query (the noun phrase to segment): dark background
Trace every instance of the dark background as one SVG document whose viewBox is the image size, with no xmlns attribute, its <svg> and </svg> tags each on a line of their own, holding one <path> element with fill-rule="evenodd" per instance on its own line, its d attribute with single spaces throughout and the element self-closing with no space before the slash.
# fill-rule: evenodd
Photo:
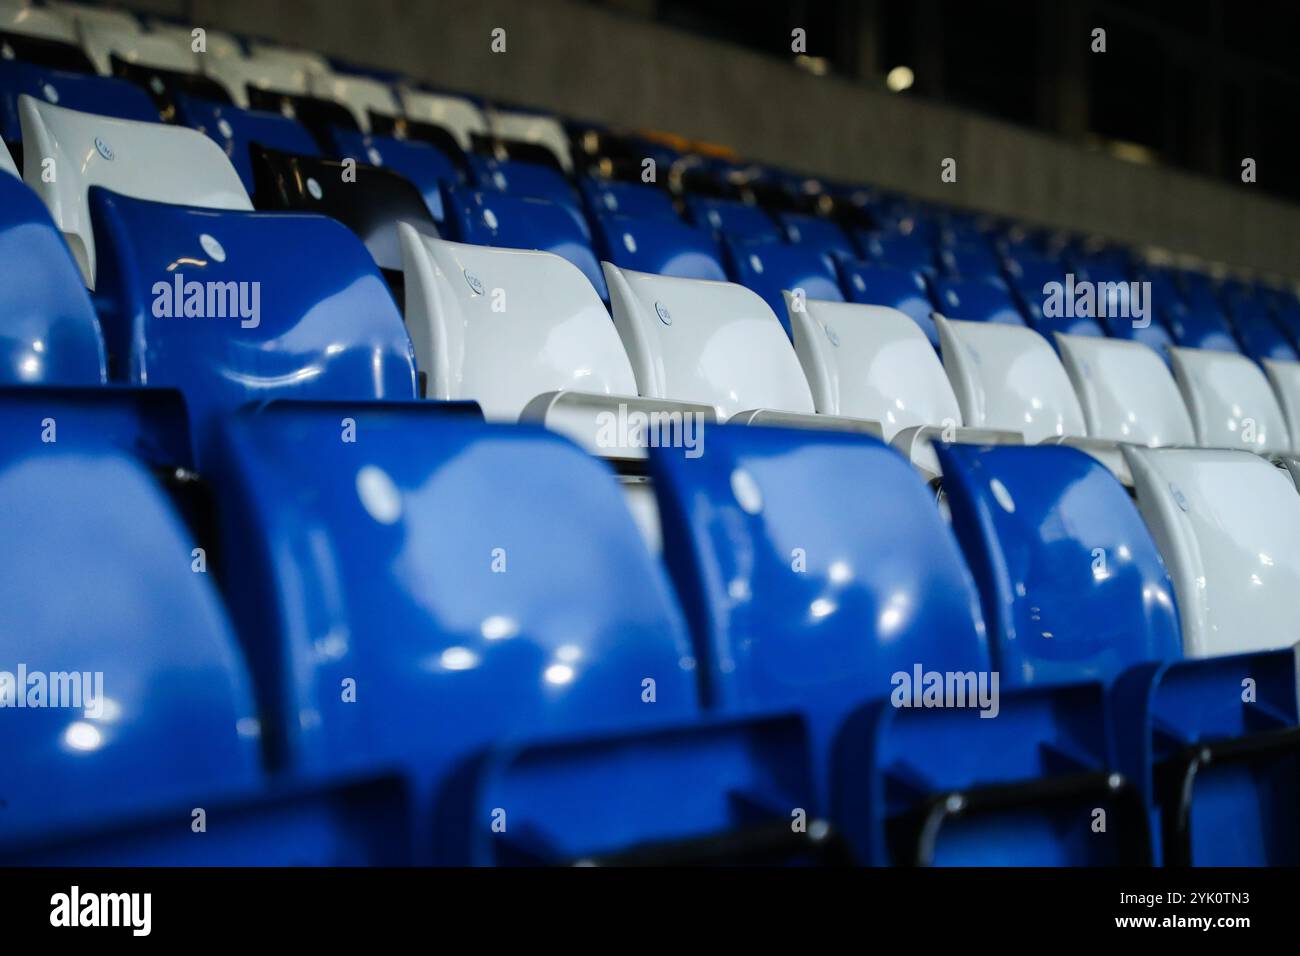
<svg viewBox="0 0 1300 956">
<path fill-rule="evenodd" d="M 890 0 L 654 0 L 646 6 L 660 22 L 789 60 L 789 33 L 796 25 L 807 30 L 809 54 L 823 59 L 827 71 L 879 86 L 890 68 L 905 64 L 915 72 L 915 86 L 901 95 L 937 100 L 1059 136 L 1076 143 L 1109 148 L 1209 176 L 1240 182 L 1242 156 L 1275 170 L 1288 169 L 1297 147 L 1296 104 L 1300 96 L 1300 3 L 1131 0 Z M 1260 189 L 1300 200 L 1300 178 L 1288 175 L 1261 177 Z M 1107 53 L 1092 54 L 1089 37 L 1094 26 L 1107 30 Z"/>
</svg>

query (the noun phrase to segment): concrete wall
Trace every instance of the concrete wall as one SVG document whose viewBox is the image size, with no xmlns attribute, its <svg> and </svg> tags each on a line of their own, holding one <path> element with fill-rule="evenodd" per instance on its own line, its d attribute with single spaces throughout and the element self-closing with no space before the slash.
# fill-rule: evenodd
<svg viewBox="0 0 1300 956">
<path fill-rule="evenodd" d="M 1247 184 L 1227 184 L 1091 152 L 1025 129 L 837 78 L 817 77 L 770 57 L 662 27 L 628 13 L 573 0 L 136 0 L 127 6 L 190 17 L 196 24 L 254 34 L 407 73 L 436 84 L 615 124 L 648 126 L 730 145 L 745 157 L 851 181 L 864 181 L 926 197 L 1051 225 L 1089 231 L 1134 244 L 1159 247 L 1238 267 L 1300 278 L 1300 207 L 1272 199 Z M 940 162 L 946 156 L 958 160 L 958 182 L 941 183 Z M 496 26 L 507 30 L 507 53 L 492 54 L 489 35 Z M 635 11 L 637 0 L 622 0 L 621 7 Z M 1260 169 L 1259 176 L 1282 175 L 1285 171 Z M 812 36 L 808 48 L 815 55 L 819 38 Z"/>
</svg>

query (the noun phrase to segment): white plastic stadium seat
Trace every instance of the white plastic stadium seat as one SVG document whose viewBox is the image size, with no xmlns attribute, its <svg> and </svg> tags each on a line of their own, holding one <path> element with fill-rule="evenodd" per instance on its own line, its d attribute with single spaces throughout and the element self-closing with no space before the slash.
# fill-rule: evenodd
<svg viewBox="0 0 1300 956">
<path fill-rule="evenodd" d="M 561 124 L 554 117 L 518 112 L 492 111 L 489 117 L 492 130 L 496 135 L 506 139 L 518 140 L 543 146 L 549 149 L 556 157 L 565 171 L 571 174 L 573 167 L 568 138 Z"/>
<path fill-rule="evenodd" d="M 183 26 L 157 21 L 150 21 L 149 34 L 168 40 L 181 49 L 198 55 L 201 67 L 209 58 L 218 59 L 243 56 L 243 51 L 237 39 L 231 34 L 224 31 L 203 27 L 205 51 L 199 53 L 193 49 L 194 39 L 193 30 L 202 25 Z"/>
<path fill-rule="evenodd" d="M 24 148 L 24 180 L 40 195 L 76 257 L 88 286 L 94 288 L 95 263 L 94 242 L 88 207 L 88 189 L 96 184 L 135 198 L 231 210 L 253 209 L 240 178 L 220 146 L 203 134 L 185 127 L 109 118 L 62 108 L 22 95 L 19 102 Z M 53 158 L 56 174 L 51 183 L 43 177 L 43 158 Z"/>
<path fill-rule="evenodd" d="M 0 172 L 8 173 L 18 177 L 19 173 L 9 152 L 2 139 L 0 142 Z"/>
<path fill-rule="evenodd" d="M 1088 435 L 1105 440 L 1151 446 L 1178 445 L 1196 445 L 1196 437 L 1192 422 L 1174 379 L 1163 359 L 1147 345 L 1129 340 L 1057 333 L 1056 338 L 1062 363 L 1073 385 L 1084 414 Z"/>
<path fill-rule="evenodd" d="M 1239 354 L 1205 349 L 1171 348 L 1170 353 L 1174 374 L 1191 416 L 1199 445 L 1210 448 L 1243 449 L 1257 453 L 1284 452 L 1292 447 L 1283 412 L 1263 372 L 1252 360 Z"/>
<path fill-rule="evenodd" d="M 1193 658 L 1293 646 L 1297 642 L 1295 597 L 1300 591 L 1300 496 L 1286 473 L 1258 456 L 1242 451 L 1130 448 L 1126 449 L 1135 483 L 1139 508 L 1160 550 L 1174 586 L 1183 632 L 1185 654 Z"/>
<path fill-rule="evenodd" d="M 912 318 L 890 307 L 805 299 L 797 311 L 793 294 L 783 293 L 794 337 L 795 349 L 810 386 L 817 413 L 875 421 L 881 426 L 881 434 L 929 478 L 939 477 L 939 463 L 930 443 L 935 440 L 962 442 L 1019 442 L 1019 435 L 965 428 L 956 396 L 929 339 Z"/>
<path fill-rule="evenodd" d="M 733 283 L 675 278 L 625 270 L 602 262 L 610 290 L 614 319 L 634 371 L 641 396 L 702 403 L 714 406 L 722 422 L 747 411 L 766 410 L 810 417 L 816 412 L 813 399 L 794 351 L 778 319 L 759 295 Z"/>
<path fill-rule="evenodd" d="M 395 97 L 387 85 L 370 77 L 334 74 L 312 74 L 309 79 L 310 90 L 313 95 L 338 102 L 345 106 L 355 116 L 361 131 L 370 132 L 370 112 L 388 116 L 398 115 L 399 107 Z"/>
<path fill-rule="evenodd" d="M 1028 444 L 1087 435 L 1083 412 L 1064 368 L 1045 338 L 1027 327 L 998 323 L 951 320 L 936 314 L 944 365 L 967 426 L 1020 432 Z"/>
<path fill-rule="evenodd" d="M 888 307 L 812 300 L 805 300 L 800 311 L 792 307 L 793 297 L 786 293 L 787 308 L 794 336 L 795 349 L 810 386 L 817 413 L 875 420 L 881 424 L 884 439 L 890 440 L 903 429 L 918 425 L 962 424 L 960 408 L 940 362 L 924 333 L 910 316 Z"/>
<path fill-rule="evenodd" d="M 1300 455 L 1300 363 L 1296 362 L 1264 358 L 1262 363 L 1277 400 L 1281 408 L 1288 427 L 1288 433 L 1291 439 L 1291 450 Z"/>
<path fill-rule="evenodd" d="M 417 90 L 403 89 L 400 95 L 402 109 L 409 120 L 441 126 L 449 131 L 463 151 L 469 152 L 472 148 L 471 134 L 487 135 L 488 130 L 487 119 L 481 110 L 472 102 L 461 97 L 431 93 Z"/>
<path fill-rule="evenodd" d="M 224 86 L 236 105 L 246 109 L 249 104 L 247 90 L 250 86 L 261 89 L 268 89 L 291 94 L 304 94 L 308 92 L 309 82 L 308 72 L 293 63 L 256 57 L 224 57 L 205 61 L 205 72 Z"/>
<path fill-rule="evenodd" d="M 285 64 L 308 74 L 329 74 L 331 70 L 328 60 L 323 56 L 313 51 L 285 47 L 268 43 L 254 43 L 251 50 L 253 58 Z"/>
<path fill-rule="evenodd" d="M 7 0 L 0 0 L 0 30 L 11 33 L 74 44 L 78 42 L 76 27 L 72 19 L 52 9 L 32 6 Z"/>
<path fill-rule="evenodd" d="M 135 16 L 124 10 L 66 2 L 49 3 L 51 8 L 71 21 L 77 30 L 78 38 L 84 41 L 87 29 L 96 28 L 115 30 L 119 32 L 141 32 L 141 26 Z"/>
<path fill-rule="evenodd" d="M 82 26 L 82 47 L 100 75 L 110 75 L 112 71 L 110 57 L 114 54 L 127 62 L 186 73 L 200 73 L 198 59 L 188 46 L 181 47 L 170 38 L 134 31 L 127 31 L 94 23 L 87 23 Z"/>
<path fill-rule="evenodd" d="M 399 226 L 403 254 L 407 326 L 416 352 L 417 367 L 427 375 L 426 396 L 434 399 L 476 399 L 489 419 L 516 421 L 530 401 L 547 392 L 570 390 L 635 398 L 637 390 L 632 368 L 604 305 L 581 271 L 562 257 L 546 252 L 513 250 L 450 242 L 422 234 L 405 222 Z"/>
</svg>

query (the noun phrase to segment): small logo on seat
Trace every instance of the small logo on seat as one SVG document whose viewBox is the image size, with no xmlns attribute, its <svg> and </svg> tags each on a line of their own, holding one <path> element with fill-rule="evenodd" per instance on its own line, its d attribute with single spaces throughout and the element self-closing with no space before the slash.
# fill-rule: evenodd
<svg viewBox="0 0 1300 956">
<path fill-rule="evenodd" d="M 840 343 L 840 338 L 833 328 L 828 325 L 824 327 L 828 341 L 835 347 L 839 347 Z"/>
<path fill-rule="evenodd" d="M 1182 511 L 1187 512 L 1190 510 L 1190 505 L 1184 493 L 1176 484 L 1170 483 L 1169 489 L 1175 502 Z"/>
<path fill-rule="evenodd" d="M 115 154 L 109 145 L 101 137 L 95 137 L 94 144 L 97 151 L 106 161 L 113 161 L 115 158 Z"/>
<path fill-rule="evenodd" d="M 468 285 L 475 294 L 480 295 L 484 295 L 484 288 L 479 278 L 469 270 L 465 270 L 464 275 Z"/>
<path fill-rule="evenodd" d="M 225 250 L 217 239 L 211 235 L 206 233 L 200 235 L 199 240 L 201 246 L 211 259 L 217 262 L 224 262 L 226 257 Z"/>
<path fill-rule="evenodd" d="M 666 306 L 659 302 L 655 302 L 655 310 L 663 324 L 670 327 L 672 323 L 672 317 L 670 312 Z"/>
<path fill-rule="evenodd" d="M 224 139 L 233 139 L 233 129 L 228 120 L 223 118 L 218 121 L 218 130 Z"/>
<path fill-rule="evenodd" d="M 51 83 L 44 83 L 42 90 L 43 94 L 49 103 L 57 104 L 59 100 L 59 95 L 57 90 Z"/>
</svg>

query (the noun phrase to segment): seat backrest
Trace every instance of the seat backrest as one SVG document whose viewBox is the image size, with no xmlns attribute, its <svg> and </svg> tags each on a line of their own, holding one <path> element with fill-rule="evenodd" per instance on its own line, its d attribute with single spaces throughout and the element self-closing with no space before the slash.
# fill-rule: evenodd
<svg viewBox="0 0 1300 956">
<path fill-rule="evenodd" d="M 107 75 L 112 72 L 110 58 L 115 55 L 128 62 L 188 73 L 198 73 L 200 69 L 197 55 L 188 48 L 177 45 L 172 39 L 144 33 L 138 30 L 124 31 L 112 26 L 86 24 L 82 29 L 82 46 L 100 74 Z"/>
<path fill-rule="evenodd" d="M 1083 451 L 1062 446 L 982 446 L 951 444 L 937 446 L 952 524 L 979 587 L 995 666 L 1008 686 L 1114 680 L 1127 668 L 1146 661 L 1168 661 L 1182 658 L 1182 642 L 1171 582 L 1152 539 L 1127 491 L 1104 465 Z"/>
<path fill-rule="evenodd" d="M 732 240 L 725 240 L 727 259 L 733 280 L 759 294 L 782 322 L 788 336 L 792 334 L 784 293 L 791 292 L 801 301 L 813 300 L 842 301 L 843 297 L 832 266 L 826 255 L 812 247 L 761 242 L 757 243 Z"/>
<path fill-rule="evenodd" d="M 859 236 L 860 243 L 867 252 L 869 259 L 876 263 L 896 268 L 924 271 L 933 270 L 935 261 L 934 253 L 926 237 L 919 232 L 883 231 Z"/>
<path fill-rule="evenodd" d="M 1236 353 L 1240 352 L 1240 347 L 1225 316 L 1217 305 L 1192 306 L 1184 310 L 1175 311 L 1168 319 L 1168 324 L 1175 340 L 1180 347 Z"/>
<path fill-rule="evenodd" d="M 603 300 L 608 298 L 607 285 L 589 241 L 570 208 L 547 200 L 516 196 L 492 190 L 482 191 L 463 188 L 450 189 L 446 210 L 449 232 L 460 241 L 481 245 L 548 251 L 566 258 L 581 270 Z"/>
<path fill-rule="evenodd" d="M 843 260 L 838 263 L 842 288 L 850 302 L 891 307 L 909 316 L 925 334 L 933 346 L 938 347 L 938 333 L 932 317 L 934 309 L 923 274 L 919 271 L 900 269 L 872 263 Z"/>
<path fill-rule="evenodd" d="M 433 219 L 440 224 L 445 218 L 443 195 L 445 189 L 459 182 L 459 174 L 455 165 L 440 149 L 426 142 L 365 133 L 334 127 L 330 130 L 330 140 L 334 145 L 333 157 L 340 159 L 351 158 L 357 162 L 388 169 L 405 178 L 420 191 Z"/>
<path fill-rule="evenodd" d="M 720 238 L 725 237 L 748 241 L 763 240 L 775 240 L 780 238 L 780 232 L 775 222 L 759 207 L 734 200 L 709 198 L 689 195 L 686 199 L 686 209 L 692 221 L 697 227 L 711 231 Z"/>
<path fill-rule="evenodd" d="M 492 133 L 505 140 L 516 140 L 540 146 L 550 151 L 563 170 L 571 174 L 574 169 L 568 139 L 560 122 L 552 116 L 523 112 L 494 110 L 489 113 L 488 118 Z"/>
<path fill-rule="evenodd" d="M 249 56 L 270 62 L 287 64 L 299 69 L 309 76 L 321 74 L 329 74 L 331 70 L 328 60 L 321 54 L 310 50 L 284 46 L 267 42 L 253 42 Z"/>
<path fill-rule="evenodd" d="M 946 318 L 977 322 L 992 322 L 1024 326 L 1025 321 L 1010 292 L 1001 284 L 990 281 L 971 280 L 967 281 L 939 280 L 935 282 L 935 292 L 940 311 Z"/>
<path fill-rule="evenodd" d="M 353 115 L 360 130 L 367 133 L 371 131 L 370 116 L 371 112 L 387 116 L 396 115 L 400 110 L 396 98 L 387 85 L 373 78 L 356 75 L 313 73 L 309 80 L 310 91 L 315 95 L 329 98 L 346 106 Z"/>
<path fill-rule="evenodd" d="M 1184 449 L 1142 449 L 1131 447 L 1125 449 L 1137 493 L 1138 504 L 1172 578 L 1182 625 L 1185 655 L 1192 657 L 1226 655 L 1295 645 L 1295 595 L 1300 592 L 1300 497 L 1289 477 L 1264 459 L 1244 451 Z"/>
<path fill-rule="evenodd" d="M 653 275 L 624 270 L 605 262 L 614 320 L 633 368 L 640 396 L 712 404 L 723 422 L 738 412 L 759 409 L 814 414 L 813 400 L 792 345 L 772 311 L 758 295 L 736 284 Z"/>
<path fill-rule="evenodd" d="M 1300 454 L 1300 362 L 1281 361 L 1265 358 L 1262 364 L 1269 382 L 1284 416 L 1292 442 L 1292 450 Z"/>
<path fill-rule="evenodd" d="M 1246 355 L 1258 362 L 1268 359 L 1288 361 L 1298 361 L 1297 352 L 1274 319 L 1266 303 L 1257 300 L 1239 304 L 1234 319 L 1234 329 Z"/>
<path fill-rule="evenodd" d="M 129 10 L 108 8 L 104 6 L 58 0 L 49 4 L 50 7 L 73 22 L 77 29 L 78 38 L 84 39 L 90 29 L 99 28 L 128 33 L 139 32 L 141 28 L 140 21 Z"/>
<path fill-rule="evenodd" d="M 816 301 L 807 301 L 801 313 L 790 307 L 787 314 L 794 330 L 794 345 L 819 413 L 880 422 L 886 442 L 904 428 L 921 425 L 961 427 L 962 419 L 958 403 L 935 351 L 913 319 L 889 307 Z"/>
<path fill-rule="evenodd" d="M 859 254 L 843 230 L 834 221 L 822 217 L 791 213 L 779 213 L 777 218 L 788 241 L 795 244 L 809 246 L 819 251 L 837 258 L 853 259 Z"/>
<path fill-rule="evenodd" d="M 9 152 L 7 147 L 4 143 L 3 139 L 0 139 L 0 173 L 4 173 L 20 178 L 18 171 Z"/>
<path fill-rule="evenodd" d="M 97 185 L 128 196 L 156 201 L 230 210 L 251 210 L 250 199 L 232 165 L 220 148 L 208 138 L 194 130 L 157 123 L 117 119 L 66 109 L 23 95 L 19 101 L 24 147 L 24 178 L 45 203 L 81 267 L 85 283 L 93 289 L 97 272 L 95 245 L 88 209 L 88 190 Z M 45 159 L 53 160 L 55 177 L 43 176 Z"/>
<path fill-rule="evenodd" d="M 1032 329 L 999 323 L 958 321 L 936 316 L 944 367 L 958 400 L 966 426 L 1019 431 L 1030 444 L 1056 437 L 1081 437 L 1087 433 L 1083 413 L 1063 366 L 1046 339 Z"/>
<path fill-rule="evenodd" d="M 516 420 L 527 403 L 543 393 L 565 389 L 608 395 L 636 396 L 636 379 L 609 315 L 589 282 L 569 261 L 550 253 L 489 248 L 430 238 L 405 225 L 400 227 L 405 266 L 406 320 L 415 349 L 417 366 L 425 375 L 428 398 L 477 400 L 488 419 Z"/>
<path fill-rule="evenodd" d="M 0 32 L 10 33 L 23 37 L 33 37 L 68 44 L 77 44 L 78 38 L 75 24 L 71 19 L 48 7 L 35 6 L 27 3 L 6 3 L 0 4 Z"/>
<path fill-rule="evenodd" d="M 679 221 L 663 219 L 646 219 L 598 214 L 593 217 L 593 239 L 600 259 L 626 269 L 681 278 L 725 280 L 726 274 L 718 244 L 709 234 Z"/>
<path fill-rule="evenodd" d="M 394 301 L 364 246 L 344 226 L 323 216 L 218 211 L 148 202 L 96 189 L 91 198 L 97 240 L 107 266 L 101 293 L 111 368 L 131 382 L 178 387 L 186 396 L 200 467 L 211 460 L 219 422 L 244 403 L 282 398 L 336 400 L 413 399 L 415 378 L 412 348 Z"/>
<path fill-rule="evenodd" d="M 15 175 L 0 173 L 0 317 L 0 384 L 96 385 L 106 381 L 105 355 L 98 320 L 69 251 L 36 195 Z"/>
<path fill-rule="evenodd" d="M 987 240 L 982 237 L 972 237 L 967 241 L 961 241 L 945 244 L 940 247 L 939 259 L 948 275 L 969 282 L 977 282 L 1002 281 L 1002 265 L 997 255 Z"/>
<path fill-rule="evenodd" d="M 902 457 L 874 438 L 830 432 L 719 426 L 710 432 L 701 457 L 687 460 L 677 449 L 651 449 L 650 466 L 664 532 L 665 559 L 685 609 L 708 705 L 720 711 L 748 713 L 797 709 L 810 715 L 821 737 L 854 705 L 889 699 L 894 674 L 914 668 L 985 672 L 989 661 L 974 588 L 955 541 L 922 481 Z"/>
<path fill-rule="evenodd" d="M 255 185 L 250 147 L 255 143 L 279 151 L 309 156 L 318 156 L 319 146 L 308 130 L 296 121 L 276 113 L 242 109 L 235 106 L 177 93 L 174 98 L 178 122 L 204 133 L 223 148 L 250 196 L 254 193 Z"/>
<path fill-rule="evenodd" d="M 1058 334 L 1056 340 L 1061 361 L 1073 385 L 1084 414 L 1088 434 L 1094 438 L 1152 446 L 1197 444 L 1194 427 L 1176 383 L 1163 359 L 1152 349 L 1138 342 L 1118 339 Z"/>
<path fill-rule="evenodd" d="M 243 49 L 236 36 L 224 31 L 203 27 L 203 49 L 199 58 L 202 67 L 211 60 L 232 57 L 241 58 L 245 55 Z M 169 40 L 184 49 L 194 51 L 196 40 L 194 32 L 197 28 L 186 25 L 168 23 L 154 19 L 149 23 L 150 33 Z"/>
<path fill-rule="evenodd" d="M 422 194 L 405 178 L 390 170 L 356 163 L 345 177 L 347 168 L 342 161 L 279 152 L 254 145 L 251 151 L 256 195 L 261 208 L 310 212 L 327 215 L 343 223 L 362 240 L 380 269 L 396 271 L 402 269 L 402 255 L 397 230 L 399 222 L 409 222 L 436 234 L 437 228 Z"/>
<path fill-rule="evenodd" d="M 464 153 L 472 150 L 472 135 L 487 135 L 488 127 L 487 120 L 481 109 L 471 101 L 462 97 L 440 94 L 406 88 L 399 93 L 403 111 L 408 118 L 414 121 L 442 127 L 450 132 Z"/>
<path fill-rule="evenodd" d="M 516 195 L 545 199 L 577 207 L 578 199 L 571 185 L 562 173 L 555 167 L 517 160 L 501 160 L 479 154 L 472 154 L 467 157 L 471 173 L 478 188 L 507 192 Z"/>
<path fill-rule="evenodd" d="M 257 56 L 216 58 L 205 62 L 206 73 L 225 87 L 234 103 L 242 108 L 248 108 L 250 104 L 248 88 L 279 91 L 296 94 L 308 93 L 309 81 L 308 73 L 296 64 Z"/>
<path fill-rule="evenodd" d="M 20 143 L 22 138 L 18 99 L 24 94 L 72 109 L 107 116 L 142 121 L 158 121 L 158 110 L 145 92 L 125 80 L 53 69 L 0 59 L 0 138 Z"/>
<path fill-rule="evenodd" d="M 580 179 L 580 187 L 591 211 L 605 214 L 677 221 L 678 217 L 669 193 L 659 187 L 643 183 L 598 179 L 588 176 Z"/>
<path fill-rule="evenodd" d="M 1210 448 L 1243 449 L 1260 453 L 1291 450 L 1292 442 L 1283 411 L 1262 370 L 1251 360 L 1239 354 L 1206 349 L 1174 348 L 1170 352 L 1173 372 L 1191 417 L 1199 445 Z"/>
<path fill-rule="evenodd" d="M 211 576 L 192 571 L 194 540 L 151 474 L 130 456 L 104 448 L 91 455 L 58 443 L 20 454 L 10 446 L 0 457 L 0 513 L 7 547 L 0 587 L 6 622 L 6 705 L 0 735 L 7 770 L 0 784 L 0 840 L 48 838 L 65 841 L 80 829 L 106 828 L 211 799 L 213 794 L 247 792 L 259 783 L 259 725 L 246 669 Z M 12 707 L 18 693 L 30 700 L 36 677 L 47 679 L 45 706 Z M 30 668 L 21 685 L 10 667 Z"/>
<path fill-rule="evenodd" d="M 247 640 L 270 723 L 288 738 L 277 749 L 306 772 L 406 761 L 443 772 L 489 744 L 504 746 L 539 736 L 596 734 L 606 729 L 689 719 L 699 711 L 690 646 L 666 579 L 641 540 L 614 475 L 567 440 L 532 426 L 493 425 L 447 416 L 431 405 L 368 408 L 272 405 L 231 424 L 231 474 L 220 491 L 233 612 Z M 354 415 L 360 440 L 352 445 L 337 440 L 340 414 Z M 357 704 L 341 698 L 338 687 L 345 676 L 356 680 Z M 304 707 L 319 719 L 300 721 Z M 275 556 L 300 555 L 292 564 Z"/>
</svg>

